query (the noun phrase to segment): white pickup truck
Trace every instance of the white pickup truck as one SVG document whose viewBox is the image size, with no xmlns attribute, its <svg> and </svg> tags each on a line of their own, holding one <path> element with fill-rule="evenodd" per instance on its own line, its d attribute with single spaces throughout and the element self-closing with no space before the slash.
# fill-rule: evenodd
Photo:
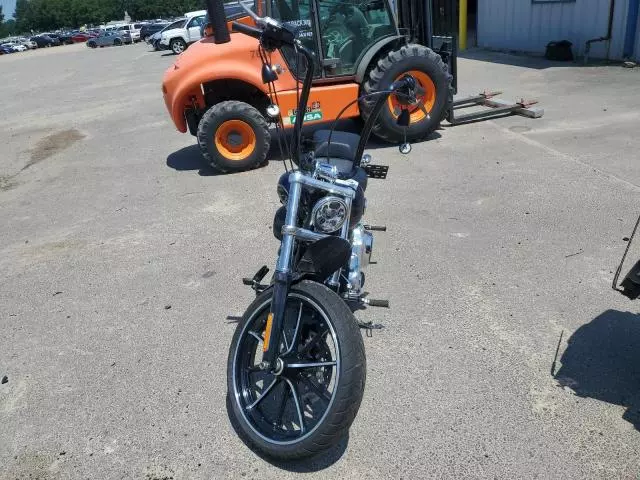
<svg viewBox="0 0 640 480">
<path fill-rule="evenodd" d="M 166 30 L 162 32 L 159 44 L 161 49 L 171 49 L 175 54 L 179 54 L 186 50 L 187 46 L 202 39 L 201 28 L 205 22 L 206 10 L 191 12 L 186 13 L 184 22 L 176 28 Z"/>
</svg>

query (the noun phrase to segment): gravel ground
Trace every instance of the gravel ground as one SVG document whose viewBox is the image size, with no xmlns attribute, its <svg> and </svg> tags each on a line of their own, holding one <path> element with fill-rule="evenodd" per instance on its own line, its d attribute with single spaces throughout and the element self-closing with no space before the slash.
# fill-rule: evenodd
<svg viewBox="0 0 640 480">
<path fill-rule="evenodd" d="M 415 146 L 411 156 L 401 156 L 395 146 L 372 150 L 374 161 L 392 166 L 387 181 L 370 181 L 368 222 L 388 225 L 388 233 L 376 235 L 375 264 L 368 270 L 368 290 L 377 298 L 389 298 L 393 308 L 358 312 L 359 317 L 386 325 L 366 341 L 368 372 L 365 399 L 348 438 L 322 457 L 302 463 L 271 464 L 250 451 L 232 431 L 225 408 L 227 351 L 235 325 L 225 318 L 241 314 L 253 295 L 239 280 L 264 264 L 273 265 L 278 244 L 269 229 L 278 201 L 274 187 L 283 167 L 276 159 L 260 170 L 224 176 L 203 168 L 193 137 L 175 132 L 162 103 L 159 79 L 174 57 L 148 51 L 145 45 L 90 50 L 78 45 L 0 57 L 0 98 L 0 374 L 9 380 L 0 385 L 0 478 L 176 478 L 292 478 L 301 474 L 324 479 L 363 478 L 637 478 L 640 473 L 640 318 L 638 306 L 612 291 L 609 284 L 640 206 L 640 69 L 567 66 L 513 56 L 473 51 L 460 60 L 460 90 L 500 89 L 505 99 L 538 97 L 547 113 L 539 120 L 512 117 L 441 129 L 435 139 Z M 553 376 L 552 361 L 562 333 L 558 362 Z"/>
</svg>

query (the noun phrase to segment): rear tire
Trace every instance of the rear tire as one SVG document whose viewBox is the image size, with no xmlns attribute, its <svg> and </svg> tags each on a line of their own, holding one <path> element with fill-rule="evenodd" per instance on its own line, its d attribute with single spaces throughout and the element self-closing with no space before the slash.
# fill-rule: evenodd
<svg viewBox="0 0 640 480">
<path fill-rule="evenodd" d="M 114 46 L 121 46 L 122 44 L 122 40 L 118 39 L 115 39 L 114 42 Z"/>
<path fill-rule="evenodd" d="M 366 377 L 366 360 L 363 340 L 352 312 L 338 295 L 323 285 L 315 282 L 303 281 L 291 287 L 287 304 L 293 307 L 293 323 L 289 329 L 285 320 L 285 336 L 289 330 L 290 345 L 294 352 L 304 352 L 306 346 L 319 337 L 318 348 L 329 353 L 324 359 L 334 358 L 336 366 L 316 370 L 310 377 L 285 369 L 280 377 L 264 372 L 262 394 L 269 380 L 284 382 L 290 381 L 295 387 L 282 390 L 286 408 L 287 402 L 293 403 L 293 394 L 298 397 L 305 415 L 301 420 L 307 430 L 282 429 L 292 424 L 277 421 L 268 423 L 272 428 L 264 429 L 265 421 L 269 421 L 269 402 L 275 403 L 276 398 L 267 398 L 254 409 L 246 405 L 251 402 L 255 405 L 254 394 L 255 387 L 248 388 L 243 382 L 243 374 L 247 361 L 248 345 L 256 329 L 264 323 L 269 308 L 272 290 L 268 290 L 257 296 L 245 313 L 235 332 L 229 352 L 227 370 L 229 414 L 233 426 L 243 440 L 268 456 L 280 460 L 298 459 L 312 456 L 332 447 L 346 434 L 357 414 L 364 392 Z M 297 339 L 293 331 L 297 303 L 308 305 L 317 313 L 306 315 L 302 326 Z M 321 390 L 305 389 L 309 378 L 316 380 L 319 376 Z M 335 341 L 337 346 L 334 353 L 324 349 Z M 280 385 L 276 385 L 269 396 L 275 396 Z M 257 354 L 261 345 L 257 344 L 255 348 Z M 324 376 L 330 371 L 331 380 Z M 323 396 L 326 400 L 318 405 Z M 282 344 L 284 350 L 286 341 L 286 337 Z M 318 335 L 318 331 L 323 331 L 324 335 Z"/>
<path fill-rule="evenodd" d="M 185 51 L 187 47 L 187 45 L 185 41 L 181 38 L 176 38 L 170 41 L 170 47 L 174 54 L 178 55 Z"/>
<path fill-rule="evenodd" d="M 430 86 L 433 105 L 429 108 L 430 118 L 423 118 L 412 122 L 406 129 L 406 137 L 409 142 L 424 139 L 437 129 L 441 122 L 445 117 L 453 100 L 452 75 L 448 72 L 448 68 L 439 55 L 432 50 L 422 45 L 410 44 L 390 52 L 378 61 L 377 66 L 370 71 L 367 80 L 363 86 L 364 93 L 368 94 L 388 88 L 393 82 L 407 72 L 416 71 L 428 78 L 432 82 Z M 392 143 L 398 143 L 404 141 L 404 128 L 397 125 L 395 117 L 391 109 L 385 105 L 374 124 L 372 132 L 378 137 Z M 361 115 L 366 120 L 371 113 L 378 99 L 374 97 L 360 102 Z"/>
<path fill-rule="evenodd" d="M 238 101 L 223 101 L 208 109 L 199 122 L 197 136 L 199 146 L 205 159 L 209 165 L 223 172 L 235 172 L 257 167 L 264 162 L 269 151 L 271 138 L 266 120 L 256 108 L 246 103 Z"/>
</svg>

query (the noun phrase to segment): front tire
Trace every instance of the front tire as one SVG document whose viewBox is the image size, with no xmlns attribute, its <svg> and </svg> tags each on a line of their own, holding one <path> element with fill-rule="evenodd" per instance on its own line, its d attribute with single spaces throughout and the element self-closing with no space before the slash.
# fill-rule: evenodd
<svg viewBox="0 0 640 480">
<path fill-rule="evenodd" d="M 170 47 L 174 54 L 178 55 L 182 53 L 186 50 L 187 46 L 186 42 L 181 38 L 176 38 L 170 41 Z"/>
<path fill-rule="evenodd" d="M 208 164 L 223 172 L 235 172 L 257 167 L 264 162 L 269 151 L 271 138 L 266 120 L 256 108 L 246 103 L 238 101 L 224 101 L 215 105 L 206 111 L 199 123 L 197 135 L 198 143 L 202 153 Z"/>
<path fill-rule="evenodd" d="M 423 95 L 417 95 L 430 115 L 426 117 L 420 109 L 410 107 L 410 124 L 406 129 L 406 140 L 413 141 L 424 139 L 439 127 L 440 123 L 445 117 L 453 100 L 452 77 L 441 57 L 432 50 L 422 45 L 410 44 L 390 52 L 378 61 L 377 66 L 370 71 L 367 80 L 363 86 L 364 93 L 368 94 L 388 88 L 392 83 L 408 73 L 414 76 L 424 93 Z M 372 131 L 377 137 L 392 143 L 404 142 L 405 128 L 397 125 L 397 119 L 401 108 L 405 107 L 400 98 L 390 94 L 387 104 L 382 110 L 374 124 Z M 377 101 L 376 96 L 359 102 L 362 117 L 366 120 L 371 113 Z"/>
<path fill-rule="evenodd" d="M 358 411 L 364 391 L 366 372 L 366 363 L 363 340 L 353 314 L 340 297 L 321 283 L 304 281 L 291 287 L 287 302 L 281 351 L 286 367 L 278 374 L 255 369 L 261 360 L 262 334 L 270 307 L 272 288 L 259 295 L 246 311 L 234 334 L 229 354 L 227 370 L 229 411 L 232 424 L 243 439 L 269 457 L 284 460 L 298 459 L 312 456 L 335 445 L 347 432 Z M 300 367 L 312 363 L 316 366 Z"/>
<path fill-rule="evenodd" d="M 122 40 L 118 39 L 115 39 L 114 42 L 114 46 L 121 46 L 122 44 Z"/>
</svg>

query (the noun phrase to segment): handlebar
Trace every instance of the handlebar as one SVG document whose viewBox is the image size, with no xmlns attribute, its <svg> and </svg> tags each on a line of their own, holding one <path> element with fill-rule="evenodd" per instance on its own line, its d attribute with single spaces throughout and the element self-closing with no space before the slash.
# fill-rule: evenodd
<svg viewBox="0 0 640 480">
<path fill-rule="evenodd" d="M 232 30 L 252 37 L 258 39 L 263 47 L 267 50 L 275 50 L 285 45 L 294 46 L 295 42 L 295 32 L 290 29 L 277 20 L 267 16 L 263 17 L 258 16 L 257 14 L 241 1 L 238 3 L 256 23 L 258 29 L 238 22 L 232 22 Z"/>
<path fill-rule="evenodd" d="M 418 87 L 415 78 L 408 74 L 406 74 L 399 80 L 393 82 L 389 88 L 393 92 L 401 93 L 405 95 L 409 103 L 416 103 L 416 93 Z"/>
<path fill-rule="evenodd" d="M 299 110 L 294 123 L 294 129 L 292 151 L 295 163 L 299 164 L 301 156 L 301 133 L 304 116 L 305 106 L 307 105 L 313 77 L 315 62 L 314 53 L 307 48 L 296 38 L 295 31 L 276 20 L 269 17 L 259 17 L 240 1 L 240 5 L 248 12 L 255 21 L 259 29 L 236 22 L 232 22 L 232 30 L 250 36 L 259 40 L 261 47 L 268 51 L 272 51 L 287 46 L 293 47 L 296 51 L 304 56 L 306 60 L 306 71 L 302 91 L 299 98 Z"/>
<path fill-rule="evenodd" d="M 232 31 L 250 36 L 259 40 L 261 47 L 268 51 L 272 51 L 287 46 L 293 47 L 297 52 L 305 57 L 307 66 L 302 90 L 298 103 L 298 112 L 295 119 L 292 149 L 295 164 L 300 164 L 301 154 L 301 133 L 305 108 L 308 102 L 315 64 L 315 55 L 296 38 L 296 32 L 289 27 L 270 17 L 260 17 L 240 1 L 240 5 L 244 8 L 255 21 L 258 28 L 232 21 Z M 418 104 L 419 108 L 429 117 L 424 105 L 417 103 L 416 94 L 419 88 L 415 79 L 407 74 L 400 79 L 392 83 L 388 90 L 373 93 L 385 95 L 378 99 L 364 127 L 365 134 L 361 136 L 355 158 L 360 158 L 363 152 L 374 122 L 381 110 L 388 95 L 394 93 L 406 99 L 409 104 Z M 346 109 L 346 106 L 334 121 L 331 131 L 335 128 L 337 120 Z"/>
<path fill-rule="evenodd" d="M 262 34 L 262 30 L 257 28 L 252 27 L 248 25 L 234 21 L 232 24 L 232 31 L 238 32 L 255 38 L 260 40 Z"/>
</svg>

